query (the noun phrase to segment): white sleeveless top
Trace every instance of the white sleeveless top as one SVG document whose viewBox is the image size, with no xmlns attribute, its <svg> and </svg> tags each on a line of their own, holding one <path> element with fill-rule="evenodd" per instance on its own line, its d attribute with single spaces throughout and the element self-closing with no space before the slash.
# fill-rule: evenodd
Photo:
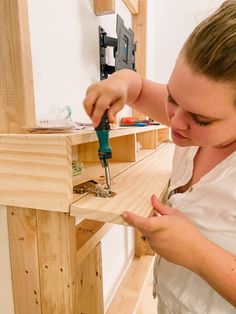
<svg viewBox="0 0 236 314">
<path fill-rule="evenodd" d="M 173 170 L 167 194 L 167 204 L 184 212 L 197 226 L 206 237 L 210 240 L 231 253 L 236 255 L 236 152 L 234 152 L 204 176 L 184 193 L 174 193 L 175 189 L 188 183 L 192 176 L 193 168 L 193 159 L 199 147 L 176 147 L 173 163 Z M 187 313 L 208 314 L 227 314 L 236 313 L 236 309 L 216 292 L 202 279 L 198 275 L 183 267 L 169 262 L 162 258 L 157 258 L 154 271 L 155 283 L 154 290 L 160 299 L 159 304 L 159 310 L 158 314 L 168 313 L 183 314 Z M 232 287 L 232 289 L 236 292 L 236 287 Z"/>
</svg>

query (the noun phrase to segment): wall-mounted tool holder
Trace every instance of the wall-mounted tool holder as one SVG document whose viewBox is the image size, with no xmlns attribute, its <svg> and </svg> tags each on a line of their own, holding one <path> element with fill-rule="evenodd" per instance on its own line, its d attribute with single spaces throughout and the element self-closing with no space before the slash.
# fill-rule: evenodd
<svg viewBox="0 0 236 314">
<path fill-rule="evenodd" d="M 102 80 L 107 78 L 109 74 L 111 74 L 116 71 L 123 69 L 128 69 L 135 70 L 135 58 L 136 44 L 134 41 L 134 33 L 131 28 L 128 29 L 125 27 L 123 19 L 117 14 L 116 27 L 117 38 L 109 37 L 103 28 L 99 25 L 99 37 L 100 59 L 100 79 Z M 115 66 L 109 65 L 106 62 L 106 47 L 113 47 L 113 55 L 115 59 Z"/>
</svg>

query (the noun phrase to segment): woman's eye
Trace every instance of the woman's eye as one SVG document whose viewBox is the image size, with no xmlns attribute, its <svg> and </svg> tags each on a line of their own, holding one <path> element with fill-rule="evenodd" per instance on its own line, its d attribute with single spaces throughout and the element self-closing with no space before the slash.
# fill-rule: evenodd
<svg viewBox="0 0 236 314">
<path fill-rule="evenodd" d="M 172 97 L 172 96 L 168 94 L 167 99 L 168 102 L 173 104 L 176 105 L 176 103 Z"/>
<path fill-rule="evenodd" d="M 201 121 L 194 117 L 193 118 L 194 121 L 197 125 L 202 126 L 207 126 L 211 124 L 213 122 L 209 121 Z"/>
</svg>

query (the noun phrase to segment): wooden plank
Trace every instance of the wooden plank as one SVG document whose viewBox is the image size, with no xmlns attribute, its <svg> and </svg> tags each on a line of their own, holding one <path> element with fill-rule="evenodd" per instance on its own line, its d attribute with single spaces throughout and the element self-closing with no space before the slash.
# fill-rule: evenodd
<svg viewBox="0 0 236 314">
<path fill-rule="evenodd" d="M 69 142 L 66 137 L 50 138 L 42 138 L 14 137 L 2 136 L 0 140 L 0 204 L 4 205 L 17 206 L 39 209 L 47 209 L 68 212 L 72 199 L 72 182 L 71 147 Z"/>
<path fill-rule="evenodd" d="M 23 126 L 29 125 L 34 127 L 35 121 L 34 96 L 33 89 L 33 80 L 31 58 L 30 42 L 28 18 L 27 0 L 0 0 L 0 48 L 1 52 L 0 65 L 0 133 L 15 133 L 24 132 Z"/>
<path fill-rule="evenodd" d="M 156 149 L 158 145 L 157 131 L 148 131 L 150 132 L 146 132 L 137 134 L 137 140 L 140 144 L 143 149 Z"/>
<path fill-rule="evenodd" d="M 1 241 L 0 258 L 0 276 L 1 280 L 0 289 L 0 313 L 14 314 L 14 303 L 13 299 L 12 280 L 10 257 L 9 242 L 8 226 L 7 217 L 7 208 L 0 205 L 0 237 Z"/>
<path fill-rule="evenodd" d="M 111 229 L 112 225 L 110 224 L 106 224 L 102 222 L 86 219 L 85 219 L 77 225 L 76 231 L 77 259 L 78 263 L 81 263 L 90 253 L 98 244 L 106 233 Z"/>
<path fill-rule="evenodd" d="M 37 239 L 37 229 L 36 214 L 34 209 L 29 209 L 9 207 L 8 212 L 9 235 L 11 258 L 11 264 L 13 284 L 14 304 L 16 314 L 23 314 L 27 313 L 38 314 L 42 313 L 41 310 L 41 302 L 39 276 L 38 256 Z"/>
<path fill-rule="evenodd" d="M 161 143 L 166 141 L 170 139 L 169 132 L 170 134 L 170 130 L 167 126 L 166 128 L 164 128 L 160 130 L 158 130 L 158 143 L 161 144 Z"/>
<path fill-rule="evenodd" d="M 101 243 L 98 243 L 94 250 L 92 250 L 79 266 L 77 277 L 77 281 L 79 285 L 76 296 L 77 305 L 76 306 L 76 313 L 88 313 L 104 314 L 103 293 L 103 287 L 102 282 L 103 284 L 102 273 L 102 264 Z M 116 313 L 121 313 L 119 312 L 113 312 Z"/>
<path fill-rule="evenodd" d="M 135 60 L 137 72 L 144 78 L 146 77 L 146 67 L 147 61 L 146 63 L 147 53 L 147 0 L 139 0 L 139 7 L 138 14 L 136 14 L 132 16 L 132 28 L 134 32 L 135 36 L 135 39 L 137 43 L 137 50 L 135 56 Z M 132 114 L 133 116 L 137 116 L 140 119 L 146 119 L 147 117 L 143 114 L 133 109 Z"/>
<path fill-rule="evenodd" d="M 76 202 L 71 207 L 71 214 L 79 217 L 120 224 L 125 224 L 120 215 L 126 210 L 132 211 L 139 215 L 146 217 L 151 214 L 152 210 L 150 202 L 150 198 L 153 193 L 157 194 L 157 196 L 161 196 L 167 185 L 170 176 L 172 165 L 172 160 L 174 148 L 174 144 L 163 144 L 157 151 L 120 174 L 113 179 L 112 188 L 116 195 L 110 198 L 99 198 L 89 194 L 86 195 Z"/>
<path fill-rule="evenodd" d="M 139 1 L 137 0 L 123 0 L 126 5 L 132 14 L 135 15 L 139 13 Z"/>
<path fill-rule="evenodd" d="M 139 299 L 141 295 L 147 279 L 150 272 L 152 268 L 154 260 L 154 256 L 144 256 L 140 257 L 135 257 L 124 278 L 119 289 L 118 290 L 106 314 L 120 313 L 125 314 L 135 314 L 138 306 Z"/>
<path fill-rule="evenodd" d="M 115 13 L 115 0 L 94 0 L 94 13 L 97 15 L 102 15 Z"/>
<path fill-rule="evenodd" d="M 36 210 L 37 220 L 38 243 L 39 259 L 40 280 L 41 294 L 41 299 L 42 313 L 75 314 L 76 273 L 76 246 L 75 223 L 74 218 L 69 216 L 69 214 L 63 213 L 44 211 Z M 33 312 L 24 312 L 28 314 Z"/>
</svg>

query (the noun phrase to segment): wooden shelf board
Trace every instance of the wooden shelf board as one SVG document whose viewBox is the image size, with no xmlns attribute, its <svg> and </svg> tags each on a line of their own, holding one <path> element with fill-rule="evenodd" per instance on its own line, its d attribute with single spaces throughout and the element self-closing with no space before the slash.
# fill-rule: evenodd
<svg viewBox="0 0 236 314">
<path fill-rule="evenodd" d="M 83 218 L 92 219 L 105 222 L 109 222 L 119 224 L 125 224 L 120 215 L 126 210 L 132 211 L 142 216 L 146 217 L 150 215 L 152 211 L 150 200 L 151 195 L 155 193 L 159 198 L 162 194 L 166 187 L 170 176 L 172 165 L 172 160 L 174 148 L 173 144 L 168 143 L 163 145 L 155 152 L 149 156 L 134 165 L 112 179 L 112 190 L 117 194 L 110 198 L 101 198 L 88 194 L 83 197 L 78 201 L 72 204 L 70 214 Z"/>
<path fill-rule="evenodd" d="M 0 134 L 0 144 L 5 143 L 9 143 L 7 142 L 11 141 L 13 137 L 15 141 L 20 143 L 21 139 L 27 139 L 28 142 L 30 138 L 31 139 L 40 139 L 43 144 L 44 140 L 53 139 L 57 138 L 58 139 L 67 137 L 70 141 L 70 145 L 77 145 L 90 142 L 97 141 L 97 136 L 94 130 L 88 129 L 82 129 L 84 130 L 79 130 L 68 133 L 60 133 L 40 134 L 36 133 L 24 134 Z M 112 129 L 110 132 L 110 138 L 139 133 L 167 128 L 166 126 L 160 125 L 149 125 L 151 126 L 137 127 L 120 127 L 116 129 Z"/>
<path fill-rule="evenodd" d="M 135 313 L 138 307 L 139 301 L 141 295 L 147 279 L 151 270 L 152 270 L 154 260 L 155 256 L 142 256 L 140 257 L 135 257 L 132 262 L 118 290 L 111 304 L 106 313 L 107 314 L 119 313 L 126 314 L 130 314 Z"/>
</svg>

